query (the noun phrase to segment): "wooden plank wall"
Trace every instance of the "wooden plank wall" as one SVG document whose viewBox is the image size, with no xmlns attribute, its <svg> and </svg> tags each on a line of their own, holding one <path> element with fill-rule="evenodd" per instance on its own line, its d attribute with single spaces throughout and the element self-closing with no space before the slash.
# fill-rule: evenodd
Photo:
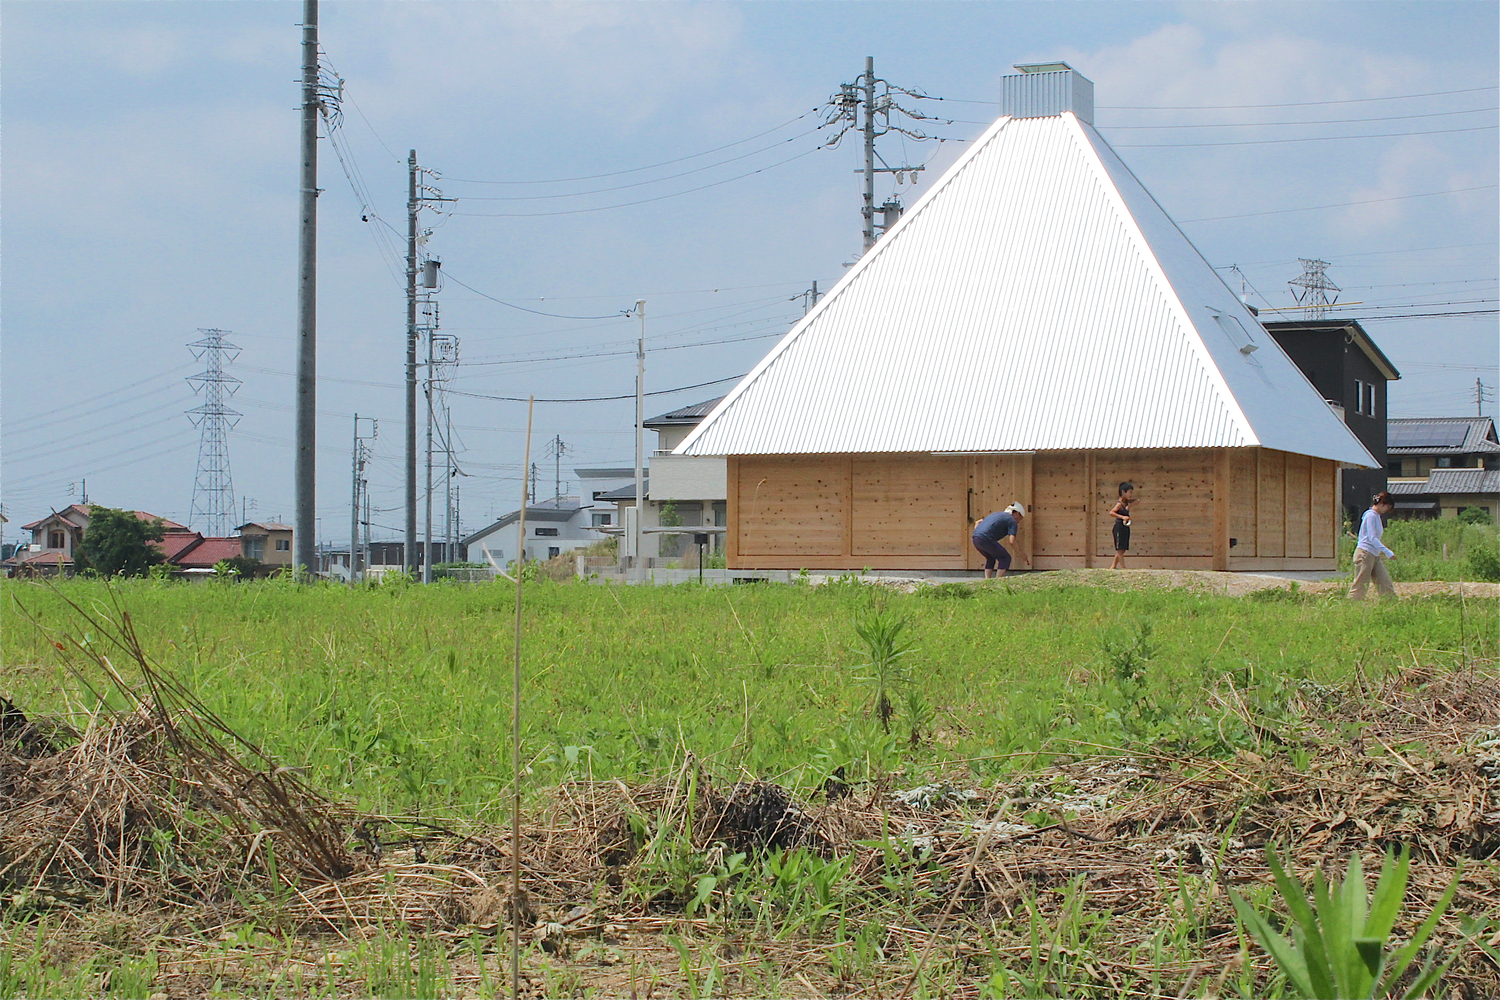
<svg viewBox="0 0 1500 1000">
<path fill-rule="evenodd" d="M 966 517 L 966 492 L 965 459 L 955 456 L 909 455 L 857 455 L 853 457 L 852 522 L 852 556 L 931 555 L 962 557 L 962 532 L 954 530 Z"/>
<path fill-rule="evenodd" d="M 1020 537 L 1038 569 L 1108 564 L 1113 555 L 1112 520 L 1105 513 L 1115 501 L 1117 482 L 1127 478 L 1137 485 L 1130 566 L 1167 568 L 1228 566 L 1233 569 L 1332 568 L 1338 529 L 1338 469 L 1333 462 L 1264 449 L 1232 449 L 1220 454 L 1205 449 L 1163 452 L 1054 452 L 1009 456 L 862 455 L 744 456 L 729 458 L 729 559 L 733 568 L 975 568 L 968 537 L 971 520 L 1018 499 L 1033 509 Z"/>
<path fill-rule="evenodd" d="M 745 456 L 731 459 L 731 492 L 738 496 L 736 531 L 738 555 L 836 556 L 845 554 L 850 491 L 850 455 L 796 456 Z"/>
<path fill-rule="evenodd" d="M 1137 505 L 1132 508 L 1131 556 L 1144 558 L 1189 559 L 1212 559 L 1213 543 L 1213 453 L 1206 449 L 1175 451 L 1114 452 L 1095 456 L 1095 558 L 1113 558 L 1112 518 L 1107 513 L 1117 500 L 1119 482 L 1130 481 L 1136 486 Z"/>
<path fill-rule="evenodd" d="M 1084 565 L 1086 561 L 1090 499 L 1088 454 L 1080 452 L 1045 452 L 1035 455 L 1033 467 L 1033 514 L 1027 525 L 1033 545 L 1034 558 L 1045 560 L 1048 568 Z"/>
<path fill-rule="evenodd" d="M 960 545 L 966 555 L 968 569 L 982 569 L 985 559 L 974 548 L 971 541 L 973 522 L 993 512 L 1002 510 L 1017 500 L 1033 510 L 1033 455 L 1028 454 L 970 456 L 963 459 L 968 465 L 968 490 L 964 523 L 958 534 Z M 1021 552 L 1029 558 L 1034 558 L 1032 533 L 1024 529 L 1016 540 Z"/>
<path fill-rule="evenodd" d="M 1335 558 L 1339 519 L 1337 504 L 1339 470 L 1335 462 L 1268 449 L 1249 449 L 1232 453 L 1230 534 L 1237 542 L 1230 551 L 1231 569 L 1296 568 L 1306 560 L 1330 561 Z"/>
</svg>

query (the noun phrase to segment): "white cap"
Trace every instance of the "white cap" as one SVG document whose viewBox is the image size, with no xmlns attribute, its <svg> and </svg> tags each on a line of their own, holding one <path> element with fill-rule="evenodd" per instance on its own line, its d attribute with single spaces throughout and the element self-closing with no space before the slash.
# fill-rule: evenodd
<svg viewBox="0 0 1500 1000">
<path fill-rule="evenodd" d="M 1027 511 L 1024 505 L 1019 502 L 1014 502 L 1006 508 L 1006 512 L 1022 516 L 1027 516 Z"/>
</svg>

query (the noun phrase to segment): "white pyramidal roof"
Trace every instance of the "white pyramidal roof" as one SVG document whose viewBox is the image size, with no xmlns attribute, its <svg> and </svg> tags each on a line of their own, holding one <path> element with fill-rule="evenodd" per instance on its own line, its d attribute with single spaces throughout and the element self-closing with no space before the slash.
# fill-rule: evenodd
<svg viewBox="0 0 1500 1000">
<path fill-rule="evenodd" d="M 1259 446 L 1375 468 L 1374 459 L 1090 124 L 1066 112 L 1044 117 L 1001 117 L 967 152 L 715 408 L 675 451 L 690 455 L 882 452 L 959 452 Z"/>
</svg>

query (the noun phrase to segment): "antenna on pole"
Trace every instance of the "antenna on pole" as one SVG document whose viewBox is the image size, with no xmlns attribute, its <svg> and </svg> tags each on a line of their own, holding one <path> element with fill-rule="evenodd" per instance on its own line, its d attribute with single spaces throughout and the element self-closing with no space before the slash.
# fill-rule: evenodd
<svg viewBox="0 0 1500 1000">
<path fill-rule="evenodd" d="M 1322 319 L 1332 306 L 1337 303 L 1337 293 L 1342 290 L 1326 276 L 1326 269 L 1330 266 L 1328 262 L 1317 259 L 1298 259 L 1304 270 L 1299 277 L 1288 282 L 1292 288 L 1295 300 L 1308 311 L 1309 319 Z M 1333 299 L 1329 298 L 1328 292 L 1335 293 Z"/>
<path fill-rule="evenodd" d="M 227 331 L 216 329 L 200 329 L 201 338 L 187 345 L 205 365 L 203 372 L 187 377 L 196 394 L 202 393 L 203 403 L 186 413 L 200 429 L 200 445 L 189 522 L 210 537 L 225 537 L 232 526 L 235 506 L 227 443 L 227 431 L 236 425 L 241 413 L 226 407 L 225 398 L 234 394 L 241 384 L 241 380 L 224 372 L 225 362 L 232 362 L 238 355 L 240 348 L 224 339 Z"/>
</svg>

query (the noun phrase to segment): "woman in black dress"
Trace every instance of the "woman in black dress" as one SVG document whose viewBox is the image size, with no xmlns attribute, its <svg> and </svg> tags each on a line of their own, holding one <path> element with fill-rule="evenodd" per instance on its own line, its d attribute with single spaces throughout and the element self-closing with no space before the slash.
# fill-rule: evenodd
<svg viewBox="0 0 1500 1000">
<path fill-rule="evenodd" d="M 1115 554 L 1111 569 L 1124 569 L 1124 557 L 1130 546 L 1130 506 L 1133 501 L 1133 483 L 1127 481 L 1119 484 L 1118 502 L 1107 512 L 1115 519 L 1112 530 L 1115 549 Z"/>
</svg>

